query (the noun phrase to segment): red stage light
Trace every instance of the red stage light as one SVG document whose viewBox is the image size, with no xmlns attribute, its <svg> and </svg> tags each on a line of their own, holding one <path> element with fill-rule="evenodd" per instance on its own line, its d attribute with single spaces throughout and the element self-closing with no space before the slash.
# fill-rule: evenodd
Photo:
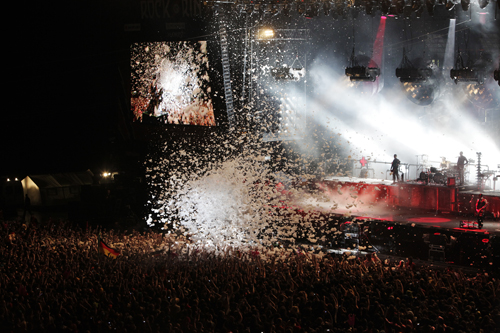
<svg viewBox="0 0 500 333">
<path fill-rule="evenodd" d="M 489 241 L 489 239 L 482 239 L 483 244 L 484 243 L 488 243 Z"/>
<path fill-rule="evenodd" d="M 411 222 L 424 223 L 439 223 L 450 222 L 451 220 L 446 218 L 434 217 L 420 217 L 416 218 L 412 218 L 408 220 Z"/>
<path fill-rule="evenodd" d="M 391 226 L 390 226 L 386 229 L 391 230 L 394 228 Z"/>
</svg>

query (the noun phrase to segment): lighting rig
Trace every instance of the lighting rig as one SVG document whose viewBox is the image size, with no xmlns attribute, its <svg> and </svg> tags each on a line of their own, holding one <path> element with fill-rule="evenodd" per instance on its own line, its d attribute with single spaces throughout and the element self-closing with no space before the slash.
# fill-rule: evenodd
<svg viewBox="0 0 500 333">
<path fill-rule="evenodd" d="M 377 77 L 380 75 L 380 68 L 376 67 L 367 67 L 359 65 L 355 56 L 355 51 L 353 47 L 353 50 L 350 61 L 351 65 L 345 69 L 345 75 L 349 77 L 351 82 L 375 82 Z"/>
<path fill-rule="evenodd" d="M 426 81 L 432 74 L 432 69 L 428 68 L 417 68 L 411 63 L 406 55 L 405 49 L 403 47 L 403 58 L 399 68 L 396 69 L 396 77 L 399 78 L 401 83 L 410 82 L 417 82 Z"/>
<path fill-rule="evenodd" d="M 369 3 L 365 2 L 364 4 L 367 15 L 371 15 L 375 5 L 375 8 L 380 8 L 382 15 L 386 15 L 398 19 L 399 16 L 410 17 L 412 9 L 412 6 L 409 4 L 407 5 L 404 0 L 380 0 L 380 6 L 377 6 L 377 2 L 375 1 Z"/>
<path fill-rule="evenodd" d="M 376 10 L 380 9 L 383 15 L 389 15 L 396 18 L 402 16 L 409 17 L 413 11 L 418 19 L 421 15 L 425 7 L 427 9 L 429 16 L 433 16 L 436 5 L 444 5 L 446 9 L 451 11 L 459 2 L 463 11 L 468 11 L 470 6 L 471 0 L 354 0 L 350 1 L 338 0 L 263 0 L 259 1 L 251 0 L 212 0 L 203 2 L 205 6 L 212 7 L 219 4 L 231 4 L 234 10 L 245 11 L 249 14 L 259 14 L 261 18 L 267 15 L 273 15 L 282 14 L 287 16 L 294 12 L 304 17 L 311 18 L 322 15 L 334 18 L 343 17 L 350 9 L 355 16 L 357 12 L 364 9 L 368 15 L 373 15 Z M 490 0 L 477 0 L 478 6 L 483 10 L 490 2 Z M 500 2 L 497 0 L 497 6 Z"/>
<path fill-rule="evenodd" d="M 451 79 L 453 79 L 456 84 L 459 82 L 476 82 L 479 84 L 484 84 L 485 76 L 484 72 L 477 69 L 472 68 L 469 66 L 465 66 L 460 51 L 454 68 L 450 70 L 450 75 Z"/>
<path fill-rule="evenodd" d="M 353 0 L 349 1 L 339 0 L 262 0 L 258 1 L 252 0 L 212 0 L 202 2 L 209 9 L 220 4 L 230 4 L 232 9 L 240 13 L 245 11 L 250 15 L 255 15 L 262 19 L 266 17 L 278 15 L 289 16 L 294 12 L 301 16 L 311 19 L 317 16 L 330 16 L 334 19 L 341 17 L 345 18 L 348 12 L 352 13 L 353 18 L 357 17 L 359 11 L 365 10 L 367 15 L 373 16 L 379 8 L 383 16 L 385 15 L 397 18 L 402 17 L 409 18 L 413 12 L 417 18 L 421 17 L 425 7 L 430 17 L 434 16 L 434 10 L 437 5 L 442 5 L 449 11 L 453 10 L 459 2 L 463 11 L 468 11 L 470 6 L 471 0 Z M 490 2 L 490 0 L 477 0 L 478 6 L 483 10 Z M 497 4 L 500 8 L 500 1 L 496 0 Z"/>
<path fill-rule="evenodd" d="M 301 63 L 297 56 L 296 58 L 289 68 L 286 64 L 281 67 L 276 67 L 271 70 L 271 75 L 277 80 L 298 81 L 305 76 L 305 69 Z M 298 63 L 298 66 L 294 64 Z"/>
</svg>

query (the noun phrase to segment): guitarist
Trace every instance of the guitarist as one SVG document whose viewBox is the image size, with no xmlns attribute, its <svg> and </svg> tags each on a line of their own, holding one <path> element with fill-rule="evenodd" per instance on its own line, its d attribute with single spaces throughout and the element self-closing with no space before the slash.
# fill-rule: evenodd
<svg viewBox="0 0 500 333">
<path fill-rule="evenodd" d="M 482 228 L 484 217 L 484 213 L 488 204 L 487 200 L 483 198 L 482 194 L 479 194 L 479 197 L 476 203 L 476 213 L 478 225 L 478 228 Z"/>
</svg>

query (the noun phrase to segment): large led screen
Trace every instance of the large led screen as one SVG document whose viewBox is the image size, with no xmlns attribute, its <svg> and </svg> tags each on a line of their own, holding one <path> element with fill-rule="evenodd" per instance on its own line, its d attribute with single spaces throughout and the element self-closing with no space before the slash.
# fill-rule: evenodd
<svg viewBox="0 0 500 333">
<path fill-rule="evenodd" d="M 211 93 L 207 47 L 207 41 L 192 42 L 188 41 L 177 41 L 173 42 L 158 42 L 136 43 L 131 46 L 131 81 L 132 95 L 131 106 L 136 120 L 142 121 L 143 117 L 150 116 L 158 118 L 168 124 L 215 126 L 215 120 Z"/>
</svg>

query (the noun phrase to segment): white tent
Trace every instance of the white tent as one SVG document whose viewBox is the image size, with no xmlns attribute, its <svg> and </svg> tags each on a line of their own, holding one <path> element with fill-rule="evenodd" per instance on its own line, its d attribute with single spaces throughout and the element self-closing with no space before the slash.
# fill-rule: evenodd
<svg viewBox="0 0 500 333">
<path fill-rule="evenodd" d="M 93 173 L 89 170 L 83 172 L 61 173 L 56 174 L 34 175 L 27 176 L 21 181 L 23 188 L 24 195 L 27 194 L 30 198 L 32 206 L 46 206 L 64 204 L 73 201 L 80 201 L 81 187 L 87 185 L 92 185 L 93 181 Z"/>
</svg>

